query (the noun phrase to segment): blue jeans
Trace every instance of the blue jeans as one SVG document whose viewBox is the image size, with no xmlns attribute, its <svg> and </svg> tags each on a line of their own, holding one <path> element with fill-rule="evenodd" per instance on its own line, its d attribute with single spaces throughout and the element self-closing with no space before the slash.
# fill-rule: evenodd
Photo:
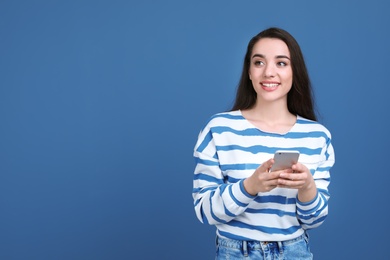
<svg viewBox="0 0 390 260">
<path fill-rule="evenodd" d="M 216 260 L 239 259 L 244 259 L 248 260 L 252 259 L 261 260 L 312 260 L 313 256 L 310 251 L 308 235 L 306 233 L 294 239 L 278 242 L 270 242 L 248 241 L 234 240 L 217 237 L 217 241 Z"/>
</svg>

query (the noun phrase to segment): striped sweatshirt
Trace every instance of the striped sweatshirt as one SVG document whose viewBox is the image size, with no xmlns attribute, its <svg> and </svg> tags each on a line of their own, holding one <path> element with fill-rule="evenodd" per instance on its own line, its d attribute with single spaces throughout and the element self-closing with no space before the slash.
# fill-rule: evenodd
<svg viewBox="0 0 390 260">
<path fill-rule="evenodd" d="M 200 133 L 194 149 L 195 166 L 193 184 L 193 195 L 195 211 L 198 219 L 203 223 L 217 226 L 217 235 L 226 238 L 241 240 L 274 241 L 282 241 L 295 238 L 303 234 L 305 230 L 317 227 L 322 224 L 328 213 L 328 201 L 329 197 L 328 186 L 330 182 L 330 170 L 335 161 L 330 132 L 321 124 L 298 116 L 295 125 L 286 134 L 278 134 L 261 131 L 243 117 L 241 110 L 216 114 L 212 117 Z M 297 199 L 298 189 L 276 188 L 269 192 L 259 193 L 254 197 L 244 190 L 243 180 L 251 175 L 264 162 L 273 157 L 276 150 L 296 150 L 300 152 L 299 162 L 305 165 L 310 171 L 314 178 L 317 189 L 317 195 L 312 201 L 303 203 Z"/>
</svg>

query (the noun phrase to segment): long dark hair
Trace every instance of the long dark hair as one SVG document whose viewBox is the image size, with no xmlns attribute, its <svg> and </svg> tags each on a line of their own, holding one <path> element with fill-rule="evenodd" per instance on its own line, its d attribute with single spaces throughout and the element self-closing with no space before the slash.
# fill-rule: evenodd
<svg viewBox="0 0 390 260">
<path fill-rule="evenodd" d="M 289 112 L 295 115 L 299 115 L 308 119 L 316 120 L 316 114 L 314 110 L 314 98 L 310 80 L 301 49 L 295 38 L 286 31 L 279 28 L 272 27 L 261 32 L 252 38 L 248 44 L 246 54 L 244 60 L 242 73 L 237 90 L 235 102 L 231 110 L 246 109 L 252 108 L 256 104 L 257 95 L 250 80 L 249 75 L 250 61 L 254 45 L 262 38 L 274 38 L 279 39 L 286 43 L 290 53 L 291 63 L 293 75 L 293 80 L 292 87 L 287 96 L 287 104 Z"/>
</svg>

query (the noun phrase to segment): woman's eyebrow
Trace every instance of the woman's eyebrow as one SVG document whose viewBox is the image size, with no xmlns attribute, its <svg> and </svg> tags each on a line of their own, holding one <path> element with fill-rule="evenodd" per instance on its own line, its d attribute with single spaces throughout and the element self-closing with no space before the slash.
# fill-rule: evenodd
<svg viewBox="0 0 390 260">
<path fill-rule="evenodd" d="M 261 54 L 254 54 L 252 57 L 252 58 L 259 57 L 261 58 L 265 58 L 265 56 Z"/>
<path fill-rule="evenodd" d="M 279 59 L 281 58 L 284 58 L 290 60 L 290 58 L 288 56 L 284 55 L 279 55 L 275 57 Z"/>
<path fill-rule="evenodd" d="M 284 58 L 290 60 L 290 58 L 288 56 L 284 55 L 278 55 L 274 58 L 279 59 Z M 252 57 L 252 59 L 256 57 L 263 58 L 265 58 L 265 55 L 261 54 L 254 54 Z"/>
</svg>

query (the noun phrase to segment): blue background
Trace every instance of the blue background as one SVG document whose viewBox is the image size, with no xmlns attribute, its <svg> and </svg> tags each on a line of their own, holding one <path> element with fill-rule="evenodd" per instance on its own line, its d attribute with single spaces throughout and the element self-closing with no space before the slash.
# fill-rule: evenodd
<svg viewBox="0 0 390 260">
<path fill-rule="evenodd" d="M 213 259 L 215 228 L 198 223 L 192 205 L 192 177 L 194 164 L 192 152 L 198 133 L 211 115 L 229 109 L 233 102 L 247 43 L 251 37 L 267 27 L 278 26 L 287 30 L 298 40 L 304 53 L 321 115 L 320 120 L 332 131 L 337 163 L 332 172 L 330 213 L 324 225 L 311 232 L 312 249 L 317 259 L 382 259 L 388 254 L 386 237 L 390 230 L 388 192 L 390 177 L 386 149 L 389 145 L 388 129 L 389 113 L 389 64 L 390 18 L 386 1 L 272 1 L 256 0 L 234 1 L 79 1 L 13 1 L 1 0 L 0 8 L 0 259 Z"/>
</svg>

